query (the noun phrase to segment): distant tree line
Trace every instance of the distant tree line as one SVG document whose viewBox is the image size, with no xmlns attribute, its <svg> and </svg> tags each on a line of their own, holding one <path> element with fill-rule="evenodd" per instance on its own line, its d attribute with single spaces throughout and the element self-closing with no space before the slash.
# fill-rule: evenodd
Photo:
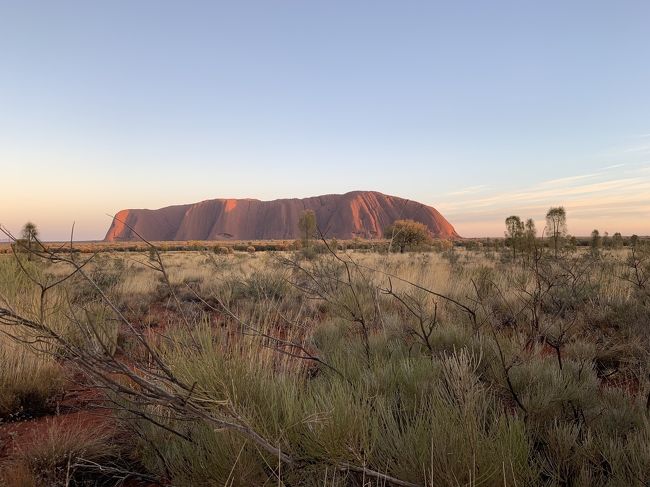
<svg viewBox="0 0 650 487">
<path fill-rule="evenodd" d="M 546 226 L 541 237 L 548 236 L 555 258 L 564 250 L 573 250 L 579 245 L 589 245 L 592 255 L 597 256 L 602 248 L 621 249 L 625 244 L 625 240 L 620 232 L 616 232 L 611 238 L 607 232 L 601 235 L 597 228 L 592 231 L 589 241 L 580 242 L 576 237 L 567 234 L 567 214 L 564 206 L 550 207 L 546 215 Z M 522 253 L 530 254 L 539 246 L 536 227 L 533 219 L 529 218 L 524 222 L 520 216 L 512 215 L 505 219 L 505 245 L 511 249 L 513 258 Z M 638 236 L 634 235 L 630 237 L 629 243 L 632 247 L 639 241 Z"/>
</svg>

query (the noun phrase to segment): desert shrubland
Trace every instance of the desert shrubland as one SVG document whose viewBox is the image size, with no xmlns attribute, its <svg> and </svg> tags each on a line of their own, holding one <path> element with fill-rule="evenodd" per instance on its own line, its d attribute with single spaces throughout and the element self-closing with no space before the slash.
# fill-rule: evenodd
<svg viewBox="0 0 650 487">
<path fill-rule="evenodd" d="M 411 485 L 507 485 L 645 485 L 650 478 L 650 388 L 648 364 L 650 314 L 647 283 L 650 261 L 646 245 L 604 247 L 597 252 L 561 246 L 557 246 L 521 245 L 519 252 L 484 246 L 434 246 L 430 252 L 394 253 L 344 250 L 323 240 L 319 252 L 168 252 L 153 250 L 81 257 L 72 254 L 40 252 L 28 263 L 24 256 L 3 256 L 3 269 L 12 269 L 12 290 L 5 290 L 1 330 L 14 340 L 2 350 L 15 350 L 19 337 L 39 336 L 39 341 L 22 351 L 58 370 L 72 368 L 84 376 L 86 387 L 98 389 L 120 426 L 121 434 L 130 435 L 133 460 L 142 473 L 170 485 Z M 67 278 L 43 293 L 43 284 Z M 15 376 L 3 383 L 20 382 Z"/>
</svg>

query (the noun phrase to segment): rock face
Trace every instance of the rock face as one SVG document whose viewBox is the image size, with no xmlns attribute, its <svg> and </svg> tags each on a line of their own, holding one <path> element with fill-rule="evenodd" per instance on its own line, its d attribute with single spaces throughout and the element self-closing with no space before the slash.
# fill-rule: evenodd
<svg viewBox="0 0 650 487">
<path fill-rule="evenodd" d="M 340 195 L 326 195 L 300 199 L 281 199 L 270 201 L 262 201 L 254 199 L 214 199 L 192 204 L 172 206 L 155 210 L 139 209 L 122 210 L 115 217 L 105 237 L 105 241 L 126 241 L 139 239 L 131 228 L 147 240 L 156 241 L 191 240 L 231 240 L 294 239 L 299 237 L 298 222 L 301 212 L 307 209 L 314 210 L 319 228 L 328 238 L 349 239 L 356 237 L 367 238 L 380 238 L 387 226 L 399 219 L 410 219 L 426 224 L 434 237 L 447 238 L 459 237 L 452 226 L 436 209 L 420 203 L 371 191 L 355 191 Z"/>
</svg>

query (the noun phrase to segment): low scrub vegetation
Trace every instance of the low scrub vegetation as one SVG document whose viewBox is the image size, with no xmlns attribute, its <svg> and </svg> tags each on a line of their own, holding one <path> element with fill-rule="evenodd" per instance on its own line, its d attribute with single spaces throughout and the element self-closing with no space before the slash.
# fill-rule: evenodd
<svg viewBox="0 0 650 487">
<path fill-rule="evenodd" d="M 7 463 L 6 467 L 0 475 L 0 481 L 8 487 L 36 487 L 41 486 L 56 487 L 79 486 L 114 486 L 129 473 L 133 463 L 125 452 L 124 442 L 114 431 L 102 425 L 78 421 L 47 421 L 39 425 L 39 429 L 30 441 L 20 446 Z"/>
<path fill-rule="evenodd" d="M 0 327 L 0 423 L 4 420 L 41 415 L 54 408 L 53 399 L 63 391 L 64 383 L 64 371 L 60 364 L 45 350 L 36 353 L 31 345 L 34 338 L 23 330 L 10 330 Z M 20 309 L 24 314 L 33 316 L 35 297 L 33 288 L 26 272 L 30 272 L 39 275 L 39 269 L 34 263 L 25 261 L 22 268 L 9 258 L 2 258 L 0 262 L 0 306 Z"/>
<path fill-rule="evenodd" d="M 312 242 L 300 249 L 275 253 L 241 251 L 161 252 L 156 250 L 81 258 L 72 254 L 38 252 L 29 264 L 22 255 L 4 257 L 1 268 L 13 272 L 12 289 L 4 289 L 0 329 L 15 339 L 1 350 L 19 350 L 16 338 L 39 337 L 25 352 L 55 377 L 61 367 L 82 373 L 88 388 L 99 390 L 128 441 L 129 469 L 165 485 L 215 485 L 586 486 L 647 485 L 650 480 L 650 288 L 650 249 L 643 241 L 591 250 L 574 250 L 568 239 L 557 245 L 519 235 L 525 224 L 513 220 L 511 239 L 518 247 L 475 245 L 460 249 L 446 244 L 425 253 L 377 253 L 345 250 L 339 243 Z M 17 472 L 62 472 L 60 458 L 84 458 L 97 464 L 115 465 L 116 452 L 61 433 L 56 446 L 75 454 L 53 455 L 46 448 L 6 460 Z M 23 378 L 32 373 L 18 368 L 12 377 L 0 375 L 3 386 L 19 383 L 40 391 Z M 43 388 L 39 393 L 46 399 L 57 391 Z"/>
<path fill-rule="evenodd" d="M 54 407 L 52 399 L 63 391 L 64 379 L 62 367 L 50 356 L 35 353 L 5 337 L 0 337 L 0 421 L 11 418 L 26 417 L 44 414 Z"/>
</svg>

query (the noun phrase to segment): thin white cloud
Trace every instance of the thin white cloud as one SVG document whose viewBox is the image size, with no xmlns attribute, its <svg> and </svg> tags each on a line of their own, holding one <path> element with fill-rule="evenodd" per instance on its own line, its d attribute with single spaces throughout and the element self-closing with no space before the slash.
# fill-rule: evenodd
<svg viewBox="0 0 650 487">
<path fill-rule="evenodd" d="M 478 186 L 473 186 L 461 189 L 461 190 L 456 191 L 447 193 L 447 195 L 453 196 L 469 194 L 479 192 L 484 190 L 488 188 L 486 185 L 476 185 Z"/>
<path fill-rule="evenodd" d="M 650 145 L 641 145 L 643 146 L 638 146 L 629 148 L 624 150 L 625 153 L 640 153 L 644 154 L 646 153 L 650 153 Z"/>
<path fill-rule="evenodd" d="M 490 207 L 495 205 L 512 207 L 524 203 L 566 200 L 576 196 L 592 194 L 596 195 L 615 190 L 632 191 L 647 191 L 650 196 L 650 181 L 642 177 L 618 179 L 569 187 L 560 185 L 554 187 L 546 182 L 526 188 L 520 191 L 509 191 L 495 194 L 485 197 L 460 201 L 446 205 L 451 207 L 466 208 L 473 208 Z"/>
<path fill-rule="evenodd" d="M 608 170 L 625 166 L 627 164 L 621 163 L 617 164 L 615 164 L 601 168 L 604 170 Z"/>
<path fill-rule="evenodd" d="M 460 234 L 463 227 L 474 228 L 483 228 L 489 222 L 496 224 L 502 221 L 508 214 L 518 214 L 526 217 L 543 218 L 549 206 L 565 205 L 577 232 L 606 223 L 612 228 L 621 225 L 626 225 L 637 233 L 650 233 L 650 178 L 646 175 L 650 167 L 645 166 L 626 169 L 624 178 L 607 171 L 624 165 L 616 164 L 605 168 L 599 172 L 554 179 L 545 181 L 515 190 L 495 192 L 477 197 L 462 198 L 462 194 L 437 204 L 438 209 L 453 222 L 460 226 Z"/>
<path fill-rule="evenodd" d="M 555 186 L 559 184 L 563 184 L 586 179 L 590 179 L 595 178 L 601 175 L 602 173 L 598 172 L 589 174 L 573 176 L 561 178 L 554 179 L 539 183 L 539 186 Z"/>
</svg>

